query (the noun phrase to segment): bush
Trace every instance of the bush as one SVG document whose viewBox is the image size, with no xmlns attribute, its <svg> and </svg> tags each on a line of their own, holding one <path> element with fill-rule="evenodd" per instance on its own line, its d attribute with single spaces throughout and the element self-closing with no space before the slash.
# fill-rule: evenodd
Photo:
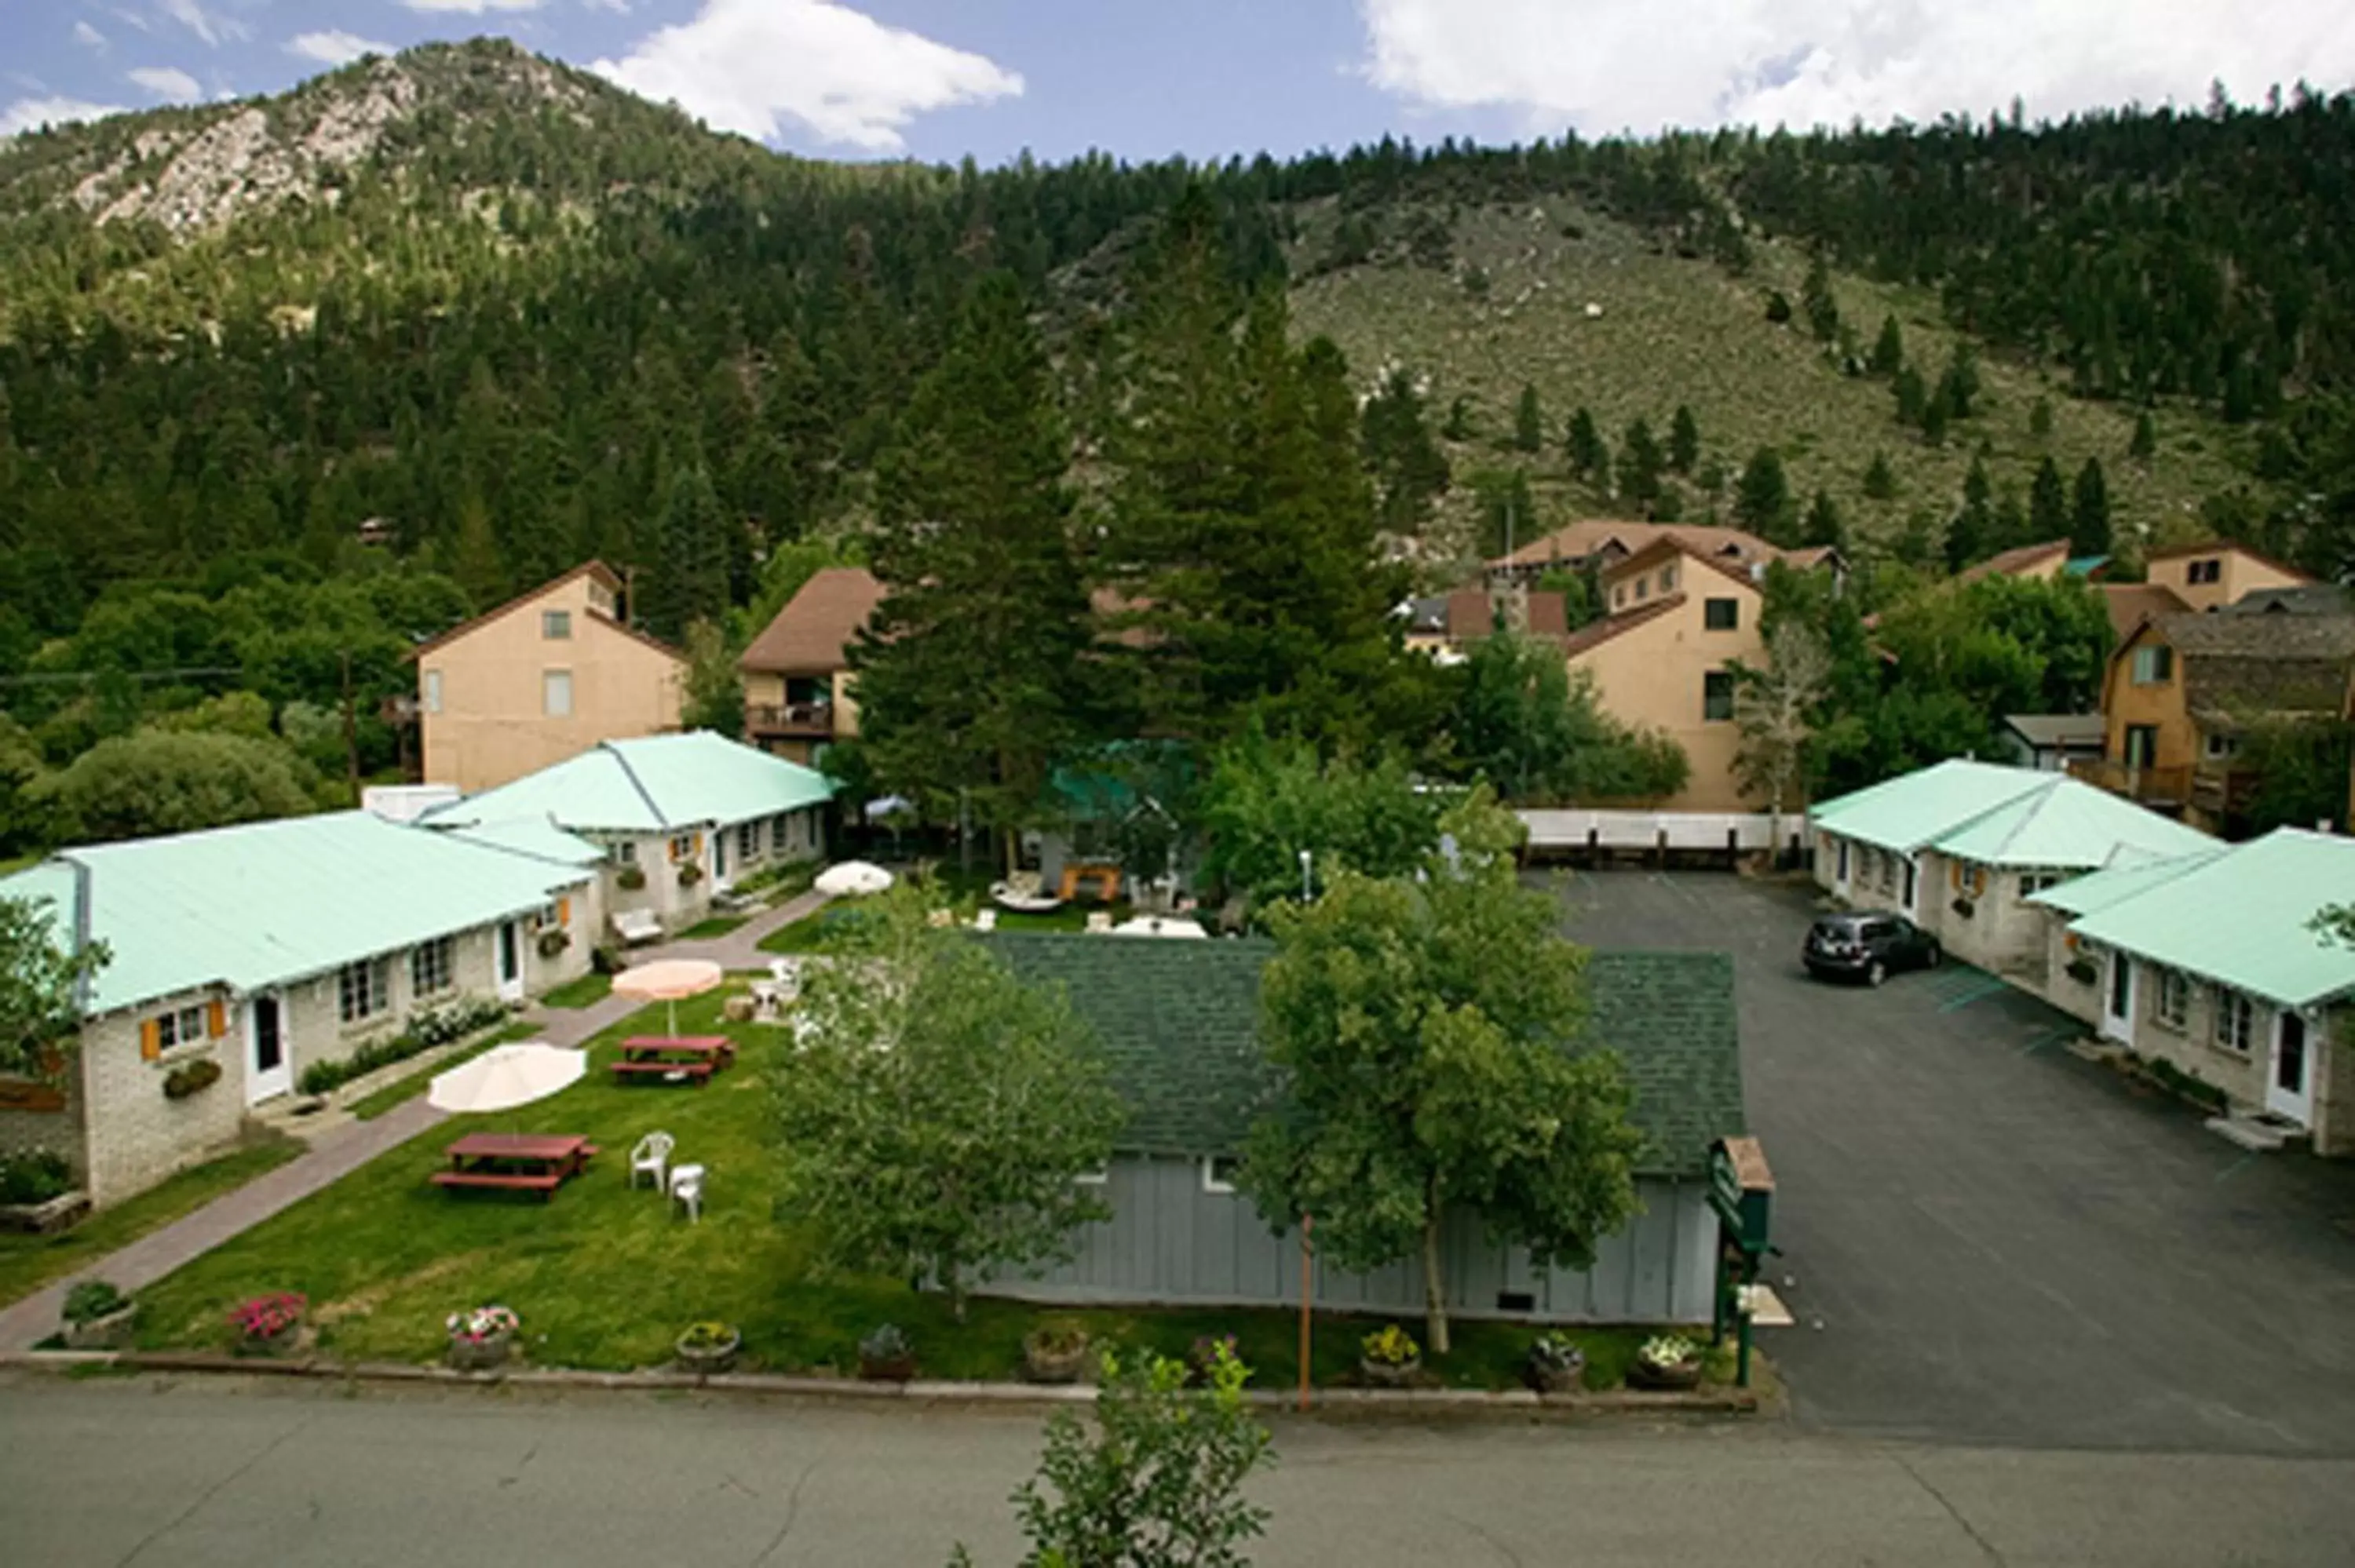
<svg viewBox="0 0 2355 1568">
<path fill-rule="evenodd" d="M 506 1006 L 490 999 L 470 998 L 412 1013 L 407 1029 L 402 1033 L 367 1043 L 342 1060 L 314 1062 L 304 1068 L 298 1081 L 299 1091 L 307 1096 L 321 1096 L 369 1073 L 456 1041 L 506 1019 Z"/>
<path fill-rule="evenodd" d="M 0 1154 L 0 1204 L 27 1205 L 46 1202 L 72 1190 L 71 1167 L 64 1156 L 48 1150 L 34 1150 L 13 1154 Z"/>
<path fill-rule="evenodd" d="M 208 1057 L 185 1063 L 173 1068 L 165 1076 L 163 1090 L 166 1097 L 176 1101 L 187 1098 L 217 1084 L 222 1076 L 222 1069 L 217 1062 Z"/>
<path fill-rule="evenodd" d="M 87 1280 L 75 1285 L 69 1291 L 62 1306 L 62 1318 L 69 1324 L 80 1326 L 112 1315 L 131 1305 L 130 1298 L 109 1281 Z"/>
<path fill-rule="evenodd" d="M 591 969 L 593 973 L 608 976 L 618 974 L 624 966 L 619 950 L 611 945 L 599 945 L 591 950 Z"/>
</svg>

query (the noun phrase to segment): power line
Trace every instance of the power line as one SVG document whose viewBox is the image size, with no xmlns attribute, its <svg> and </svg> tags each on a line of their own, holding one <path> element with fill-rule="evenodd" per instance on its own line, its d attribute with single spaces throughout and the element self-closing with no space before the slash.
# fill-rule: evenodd
<svg viewBox="0 0 2355 1568">
<path fill-rule="evenodd" d="M 96 681 L 113 675 L 135 683 L 148 683 L 196 677 L 237 676 L 245 673 L 241 667 L 183 667 L 156 671 L 130 672 L 113 671 L 80 671 L 37 673 L 0 676 L 0 685 L 60 684 L 77 681 Z"/>
</svg>

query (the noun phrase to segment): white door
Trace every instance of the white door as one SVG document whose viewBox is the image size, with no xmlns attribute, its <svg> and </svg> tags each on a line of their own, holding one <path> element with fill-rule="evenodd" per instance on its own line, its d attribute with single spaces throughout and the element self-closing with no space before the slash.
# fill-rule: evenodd
<svg viewBox="0 0 2355 1568">
<path fill-rule="evenodd" d="M 287 1049 L 285 1007 L 281 995 L 272 992 L 251 996 L 247 1005 L 248 1063 L 246 1079 L 249 1104 L 253 1104 L 291 1092 L 293 1083 L 291 1062 Z"/>
<path fill-rule="evenodd" d="M 2304 1126 L 2310 1125 L 2314 1073 L 2306 1019 L 2297 1012 L 2286 1010 L 2277 1014 L 2265 1102 L 2266 1109 Z"/>
<path fill-rule="evenodd" d="M 520 937 L 517 922 L 510 920 L 502 923 L 497 928 L 496 940 L 497 989 L 500 1000 L 510 1001 L 519 1000 L 524 992 L 520 956 Z"/>
<path fill-rule="evenodd" d="M 2129 955 L 2113 950 L 2108 957 L 2108 972 L 2105 980 L 2103 1015 L 2103 1033 L 2106 1036 L 2131 1044 L 2133 1038 L 2132 1022 L 2135 988 L 2134 967 Z"/>
</svg>

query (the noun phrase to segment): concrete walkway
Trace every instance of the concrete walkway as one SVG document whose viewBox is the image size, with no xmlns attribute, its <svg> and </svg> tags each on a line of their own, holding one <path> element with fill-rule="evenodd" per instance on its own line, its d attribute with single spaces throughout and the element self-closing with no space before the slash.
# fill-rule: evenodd
<svg viewBox="0 0 2355 1568">
<path fill-rule="evenodd" d="M 355 1121 L 325 1132 L 300 1157 L 0 1311 L 0 1351 L 24 1351 L 57 1332 L 65 1291 L 81 1278 L 103 1278 L 131 1294 L 336 1181 L 373 1159 L 447 1118 L 421 1097 L 403 1103 L 375 1120 Z M 631 954 L 634 962 L 677 958 L 708 959 L 732 971 L 765 967 L 758 941 L 772 931 L 815 912 L 828 901 L 826 895 L 811 892 L 756 916 L 728 936 L 709 940 L 670 942 Z M 628 998 L 609 995 L 589 1007 L 565 1010 L 535 1003 L 522 1014 L 549 1044 L 577 1048 L 644 1005 Z"/>
</svg>

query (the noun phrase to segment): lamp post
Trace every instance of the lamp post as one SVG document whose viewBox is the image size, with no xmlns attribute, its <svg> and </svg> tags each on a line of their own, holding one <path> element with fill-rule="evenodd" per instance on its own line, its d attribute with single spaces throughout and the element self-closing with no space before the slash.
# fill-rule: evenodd
<svg viewBox="0 0 2355 1568">
<path fill-rule="evenodd" d="M 1297 852 L 1301 870 L 1304 904 L 1313 901 L 1312 874 L 1312 852 L 1305 848 Z"/>
</svg>

